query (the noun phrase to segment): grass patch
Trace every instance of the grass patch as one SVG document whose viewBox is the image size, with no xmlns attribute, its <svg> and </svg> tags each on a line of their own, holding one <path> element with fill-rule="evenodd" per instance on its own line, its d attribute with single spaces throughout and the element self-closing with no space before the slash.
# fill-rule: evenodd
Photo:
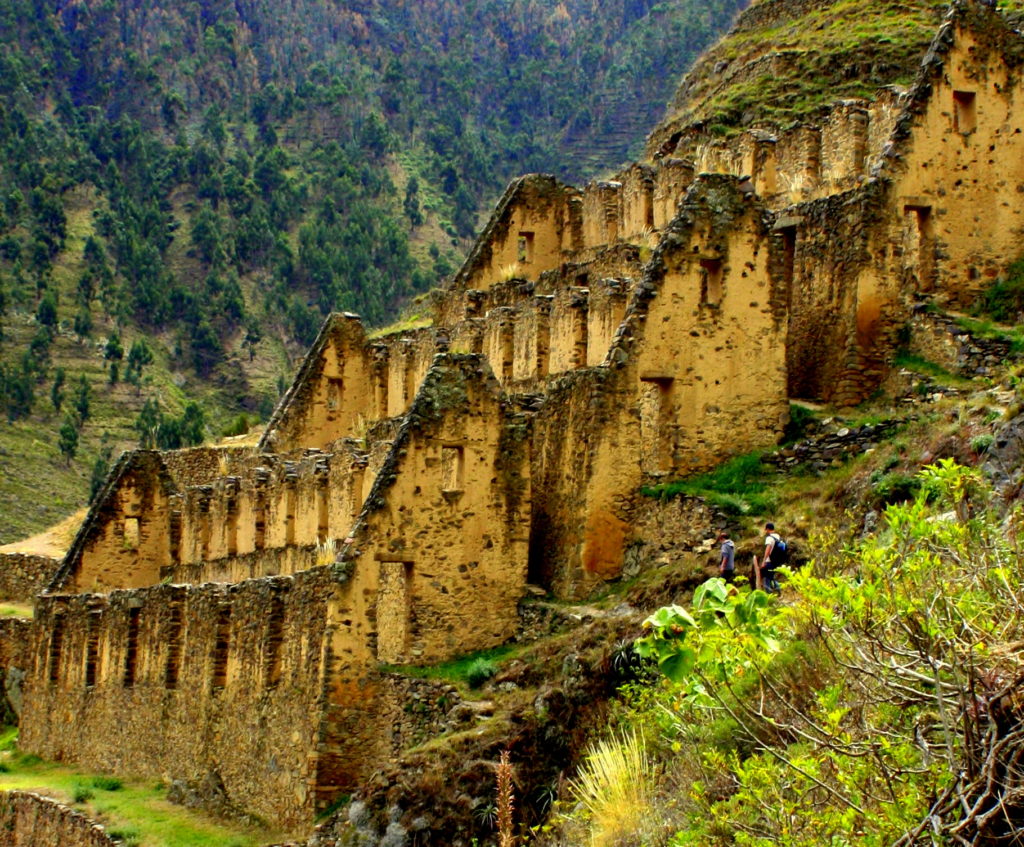
<svg viewBox="0 0 1024 847">
<path fill-rule="evenodd" d="M 61 764 L 44 761 L 37 756 L 8 749 L 0 759 L 6 770 L 0 770 L 0 790 L 17 790 L 34 791 L 67 804 L 74 804 L 77 810 L 104 825 L 111 836 L 125 845 L 143 845 L 147 847 L 254 847 L 288 840 L 289 833 L 265 828 L 256 828 L 213 818 L 167 802 L 165 786 L 148 780 L 91 773 Z M 0 733 L 0 745 L 16 737 L 17 729 L 9 728 Z"/>
<path fill-rule="evenodd" d="M 642 494 L 661 499 L 669 499 L 680 495 L 701 497 L 713 506 L 731 515 L 741 516 L 745 515 L 754 516 L 767 514 L 775 510 L 777 501 L 771 485 L 772 472 L 761 463 L 762 450 L 731 459 L 709 472 L 688 478 L 641 489 Z"/>
<path fill-rule="evenodd" d="M 895 358 L 895 366 L 918 374 L 928 376 L 941 383 L 954 386 L 962 386 L 970 384 L 970 380 L 966 378 L 952 373 L 936 363 L 905 351 L 900 351 Z"/>
<path fill-rule="evenodd" d="M 34 610 L 32 606 L 27 604 L 14 604 L 6 603 L 0 605 L 0 617 L 32 618 L 34 615 Z"/>
<path fill-rule="evenodd" d="M 470 688 L 476 688 L 496 673 L 502 661 L 514 655 L 519 648 L 518 644 L 502 646 L 472 653 L 440 664 L 427 666 L 393 665 L 381 665 L 384 671 L 422 679 L 429 679 L 465 685 Z M 483 673 L 488 674 L 481 679 Z"/>
<path fill-rule="evenodd" d="M 980 338 L 1007 342 L 1010 346 L 1010 354 L 1014 356 L 1024 354 L 1024 332 L 1017 328 L 997 326 L 993 321 L 984 319 L 975 319 L 961 316 L 956 318 L 956 324 L 974 336 Z"/>
</svg>

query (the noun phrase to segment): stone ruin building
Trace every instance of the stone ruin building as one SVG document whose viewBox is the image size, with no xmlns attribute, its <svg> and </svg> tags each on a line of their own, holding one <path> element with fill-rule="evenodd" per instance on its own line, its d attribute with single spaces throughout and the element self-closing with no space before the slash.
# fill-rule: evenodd
<svg viewBox="0 0 1024 847">
<path fill-rule="evenodd" d="M 25 673 L 20 742 L 27 751 L 97 769 L 196 780 L 215 771 L 233 802 L 266 818 L 301 824 L 410 741 L 396 726 L 409 692 L 392 665 L 432 663 L 505 642 L 518 631 L 518 602 L 531 584 L 562 598 L 578 598 L 621 571 L 633 493 L 645 482 L 702 471 L 729 457 L 778 442 L 792 397 L 855 405 L 880 385 L 914 304 L 926 297 L 954 306 L 968 302 L 1016 257 L 1024 223 L 1024 40 L 1002 14 L 978 3 L 951 6 L 908 88 L 886 88 L 873 100 L 834 102 L 817 123 L 771 132 L 755 126 L 723 139 L 696 123 L 667 122 L 651 133 L 646 160 L 580 190 L 538 174 L 511 183 L 458 274 L 434 299 L 432 326 L 371 338 L 354 314 L 330 316 L 256 447 L 129 452 L 121 457 L 52 582 L 36 599 L 36 621 L 3 656 Z M 792 3 L 765 0 L 740 17 L 739 29 L 786 15 Z"/>
</svg>

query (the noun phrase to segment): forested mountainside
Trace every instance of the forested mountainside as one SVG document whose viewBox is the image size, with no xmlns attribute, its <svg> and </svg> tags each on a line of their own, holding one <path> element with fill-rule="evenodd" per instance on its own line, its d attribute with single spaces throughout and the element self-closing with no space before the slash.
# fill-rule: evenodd
<svg viewBox="0 0 1024 847">
<path fill-rule="evenodd" d="M 525 171 L 553 171 L 577 181 L 620 163 L 660 113 L 680 74 L 747 1 L 551 0 L 429 0 L 173 2 L 7 0 L 0 8 L 0 322 L 0 542 L 11 541 L 81 505 L 112 454 L 136 444 L 170 447 L 219 434 L 232 419 L 238 432 L 270 412 L 297 358 L 329 310 L 356 310 L 372 325 L 385 325 L 409 296 L 435 285 L 458 264 L 481 216 L 511 177 Z M 28 501 L 27 486 L 34 490 L 32 514 L 14 504 Z"/>
</svg>

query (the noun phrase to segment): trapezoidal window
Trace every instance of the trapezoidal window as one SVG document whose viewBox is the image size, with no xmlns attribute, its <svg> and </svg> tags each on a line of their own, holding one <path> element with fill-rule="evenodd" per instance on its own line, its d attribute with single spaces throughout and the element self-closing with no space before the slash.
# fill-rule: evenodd
<svg viewBox="0 0 1024 847">
<path fill-rule="evenodd" d="M 266 505 L 265 501 L 261 496 L 257 501 L 254 513 L 254 547 L 257 551 L 265 549 L 266 533 Z"/>
<path fill-rule="evenodd" d="M 977 123 L 976 104 L 976 93 L 972 91 L 953 91 L 954 109 L 954 130 L 962 134 L 973 132 L 976 128 Z"/>
<path fill-rule="evenodd" d="M 460 446 L 441 446 L 441 455 L 442 491 L 463 491 L 464 479 L 464 448 Z"/>
<path fill-rule="evenodd" d="M 534 256 L 534 232 L 519 232 L 517 239 L 517 261 L 524 264 L 533 262 Z"/>
<path fill-rule="evenodd" d="M 702 304 L 717 306 L 721 302 L 722 292 L 723 272 L 722 261 L 718 259 L 700 259 L 701 273 L 701 300 Z"/>
</svg>

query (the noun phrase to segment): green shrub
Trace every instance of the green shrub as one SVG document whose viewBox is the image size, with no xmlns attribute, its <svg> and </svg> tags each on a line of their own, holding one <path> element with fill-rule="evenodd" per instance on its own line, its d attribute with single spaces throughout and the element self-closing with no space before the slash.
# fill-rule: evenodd
<svg viewBox="0 0 1024 847">
<path fill-rule="evenodd" d="M 921 487 L 921 482 L 919 477 L 909 475 L 897 472 L 892 472 L 883 475 L 875 484 L 874 492 L 877 503 L 887 505 L 911 500 Z"/>
<path fill-rule="evenodd" d="M 497 665 L 492 661 L 482 657 L 474 660 L 467 668 L 465 674 L 466 681 L 470 688 L 478 688 L 494 676 L 497 672 Z"/>
<path fill-rule="evenodd" d="M 976 436 L 971 439 L 970 445 L 972 450 L 976 453 L 980 454 L 987 453 L 994 442 L 994 436 L 990 433 Z"/>
<path fill-rule="evenodd" d="M 137 829 L 128 827 L 128 828 L 109 829 L 107 833 L 111 840 L 118 842 L 126 847 L 137 847 L 141 842 L 141 838 Z"/>
<path fill-rule="evenodd" d="M 974 314 L 985 315 L 1000 323 L 1017 323 L 1017 317 L 1024 309 L 1024 258 L 1020 258 L 1008 267 L 1005 277 L 999 279 L 978 298 L 973 310 Z"/>
<path fill-rule="evenodd" d="M 107 791 L 117 791 L 123 789 L 123 782 L 120 778 L 105 776 L 97 776 L 92 779 L 92 786 L 99 789 Z"/>
<path fill-rule="evenodd" d="M 784 442 L 789 443 L 803 438 L 809 425 L 816 420 L 813 410 L 797 404 L 790 404 L 789 411 L 789 420 L 783 431 Z"/>
<path fill-rule="evenodd" d="M 76 803 L 82 803 L 86 802 L 94 797 L 94 792 L 86 786 L 80 785 L 76 785 L 73 792 L 73 801 Z"/>
</svg>

